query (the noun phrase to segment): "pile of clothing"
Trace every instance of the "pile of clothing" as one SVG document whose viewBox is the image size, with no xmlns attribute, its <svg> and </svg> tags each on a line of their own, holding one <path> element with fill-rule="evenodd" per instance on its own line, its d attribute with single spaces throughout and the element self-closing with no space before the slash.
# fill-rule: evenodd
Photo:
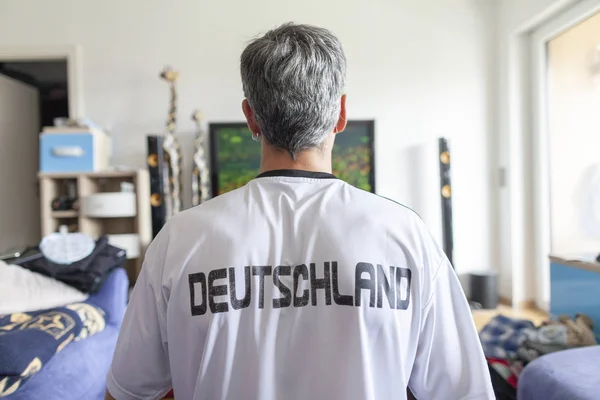
<svg viewBox="0 0 600 400">
<path fill-rule="evenodd" d="M 61 232 L 50 235 L 43 239 L 38 249 L 6 263 L 0 261 L 0 355 L 0 398 L 13 393 L 50 361 L 52 357 L 70 343 L 85 339 L 104 330 L 106 317 L 104 311 L 93 305 L 85 302 L 90 294 L 98 292 L 111 272 L 116 268 L 122 267 L 126 259 L 125 251 L 110 245 L 105 235 L 95 240 L 85 235 Z"/>
<path fill-rule="evenodd" d="M 50 277 L 67 284 L 84 293 L 96 293 L 112 270 L 123 265 L 126 260 L 126 252 L 122 249 L 109 245 L 107 236 L 101 236 L 94 242 L 84 234 L 66 234 L 72 238 L 73 243 L 65 245 L 61 240 L 61 236 L 50 236 L 44 239 L 40 246 L 40 253 L 34 256 L 13 260 L 12 264 L 18 265 L 31 271 Z M 64 248 L 70 249 L 70 254 L 66 257 Z"/>
<path fill-rule="evenodd" d="M 79 341 L 105 330 L 104 312 L 97 307 L 84 303 L 75 303 L 48 310 L 0 315 L 0 381 L 0 398 L 7 396 L 14 393 L 43 367 L 57 353 L 70 343 Z"/>
<path fill-rule="evenodd" d="M 492 319 L 480 332 L 480 339 L 490 370 L 498 399 L 516 399 L 516 391 L 518 378 L 524 367 L 530 362 L 543 355 L 563 350 L 580 347 L 597 345 L 598 343 L 593 332 L 593 322 L 586 314 L 577 314 L 574 319 L 564 315 L 560 316 L 556 321 L 548 321 L 537 327 L 530 321 L 509 318 L 505 316 L 499 315 Z"/>
</svg>

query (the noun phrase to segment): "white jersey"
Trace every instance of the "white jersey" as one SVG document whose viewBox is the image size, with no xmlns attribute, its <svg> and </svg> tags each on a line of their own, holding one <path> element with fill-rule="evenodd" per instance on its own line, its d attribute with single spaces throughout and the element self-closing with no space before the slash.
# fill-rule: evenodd
<svg viewBox="0 0 600 400">
<path fill-rule="evenodd" d="M 353 399 L 406 399 L 407 385 L 419 400 L 494 399 L 488 369 L 465 295 L 449 262 L 413 211 L 389 200 L 355 188 L 328 174 L 286 170 L 266 172 L 242 187 L 174 216 L 151 244 L 128 306 L 107 383 L 108 390 L 117 400 L 161 398 L 172 386 L 176 399 L 238 400 Z"/>
</svg>

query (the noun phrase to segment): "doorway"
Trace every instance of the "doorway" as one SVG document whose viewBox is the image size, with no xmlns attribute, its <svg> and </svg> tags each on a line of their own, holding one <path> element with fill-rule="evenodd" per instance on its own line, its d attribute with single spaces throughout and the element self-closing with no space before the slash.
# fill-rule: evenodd
<svg viewBox="0 0 600 400">
<path fill-rule="evenodd" d="M 67 68 L 67 62 L 64 58 L 63 60 L 38 60 L 18 61 L 0 62 L 0 74 L 34 88 L 38 92 L 39 112 L 39 128 L 40 133 L 44 126 L 53 126 L 55 118 L 69 117 L 68 75 Z"/>
<path fill-rule="evenodd" d="M 0 252 L 16 247 L 36 246 L 41 238 L 39 185 L 37 176 L 39 169 L 39 135 L 43 127 L 55 125 L 55 118 L 71 117 L 71 92 L 67 57 L 49 59 L 45 57 L 38 59 L 27 57 L 20 59 L 14 57 L 2 60 L 0 53 L 0 189 Z"/>
<path fill-rule="evenodd" d="M 530 234 L 528 241 L 530 251 L 521 275 L 525 279 L 524 294 L 535 299 L 536 306 L 548 312 L 550 308 L 550 269 L 548 256 L 552 254 L 577 259 L 587 258 L 600 252 L 600 230 L 597 237 L 592 237 L 593 230 L 599 228 L 600 220 L 592 221 L 589 206 L 598 200 L 590 190 L 590 179 L 596 179 L 593 167 L 600 162 L 593 142 L 599 142 L 597 132 L 600 127 L 597 110 L 600 103 L 600 86 L 596 87 L 593 69 L 600 38 L 600 3 L 596 0 L 586 0 L 577 3 L 539 26 L 528 35 L 526 58 L 523 63 L 526 71 L 522 94 L 523 104 L 521 121 L 528 146 L 523 154 L 525 166 L 530 166 L 529 171 L 524 171 L 528 199 L 526 209 L 526 232 Z M 600 192 L 600 186 L 596 186 L 596 192 Z"/>
</svg>

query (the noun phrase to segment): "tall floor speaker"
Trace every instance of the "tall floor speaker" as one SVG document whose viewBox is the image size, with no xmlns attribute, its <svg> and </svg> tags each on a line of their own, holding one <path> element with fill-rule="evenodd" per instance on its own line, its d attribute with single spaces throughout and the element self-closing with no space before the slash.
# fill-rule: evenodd
<svg viewBox="0 0 600 400">
<path fill-rule="evenodd" d="M 166 222 L 166 209 L 164 200 L 165 180 L 168 179 L 168 167 L 163 148 L 164 137 L 157 135 L 147 135 L 147 165 L 149 170 L 150 180 L 150 197 L 153 239 L 157 235 Z"/>
<path fill-rule="evenodd" d="M 443 248 L 446 255 L 453 266 L 453 229 L 452 206 L 451 166 L 451 157 L 447 139 L 443 138 L 439 138 L 438 142 L 439 148 L 439 160 L 440 182 L 440 192 L 442 216 Z"/>
</svg>

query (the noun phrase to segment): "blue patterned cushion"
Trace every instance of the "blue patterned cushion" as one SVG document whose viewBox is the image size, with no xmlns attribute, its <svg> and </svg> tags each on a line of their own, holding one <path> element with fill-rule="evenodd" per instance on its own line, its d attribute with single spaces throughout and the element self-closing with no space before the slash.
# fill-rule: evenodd
<svg viewBox="0 0 600 400">
<path fill-rule="evenodd" d="M 501 315 L 497 315 L 481 330 L 479 335 L 484 352 L 486 357 L 491 358 L 504 359 L 508 359 L 513 357 L 519 347 L 527 337 L 525 331 L 534 328 L 534 324 L 530 321 L 509 318 Z"/>
<path fill-rule="evenodd" d="M 103 330 L 105 326 L 104 313 L 101 309 L 86 303 L 76 303 L 61 307 L 41 311 L 0 315 L 0 380 L 0 398 L 13 393 L 23 385 L 27 380 L 41 369 L 53 356 L 71 342 L 82 340 Z"/>
</svg>

